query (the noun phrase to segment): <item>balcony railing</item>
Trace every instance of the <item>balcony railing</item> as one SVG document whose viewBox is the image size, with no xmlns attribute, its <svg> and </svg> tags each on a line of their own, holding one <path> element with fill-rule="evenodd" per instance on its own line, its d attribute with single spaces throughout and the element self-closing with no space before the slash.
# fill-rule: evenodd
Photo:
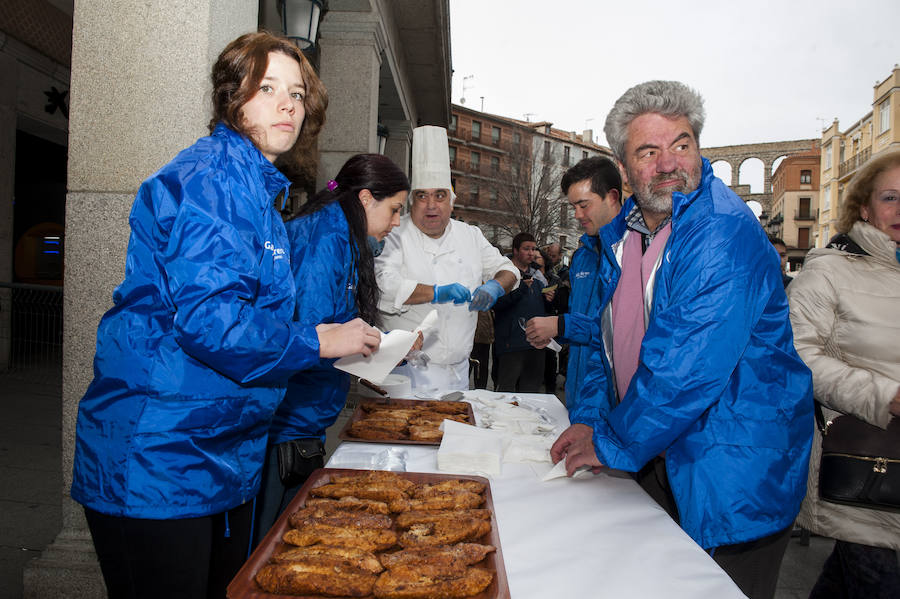
<svg viewBox="0 0 900 599">
<path fill-rule="evenodd" d="M 794 216 L 794 221 L 816 221 L 817 215 L 809 212 L 805 212 L 795 211 Z"/>
<path fill-rule="evenodd" d="M 867 162 L 871 156 L 871 148 L 866 148 L 840 164 L 839 169 L 839 177 L 842 178 L 847 175 L 848 175 Z"/>
</svg>

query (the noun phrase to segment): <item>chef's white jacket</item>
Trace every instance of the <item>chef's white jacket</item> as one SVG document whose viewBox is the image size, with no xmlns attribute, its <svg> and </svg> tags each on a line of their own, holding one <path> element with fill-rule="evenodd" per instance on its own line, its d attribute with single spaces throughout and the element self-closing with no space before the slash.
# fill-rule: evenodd
<svg viewBox="0 0 900 599">
<path fill-rule="evenodd" d="M 423 350 L 435 364 L 450 366 L 468 360 L 472 347 L 478 312 L 468 311 L 468 303 L 457 305 L 452 303 L 404 305 L 418 284 L 443 285 L 457 282 L 472 291 L 502 270 L 511 271 L 519 279 L 519 271 L 508 258 L 503 257 L 487 240 L 478 228 L 456 220 L 450 220 L 444 234 L 438 239 L 429 238 L 415 226 L 407 215 L 387 237 L 383 252 L 375 261 L 376 280 L 381 293 L 379 305 L 386 330 L 397 329 L 413 331 L 432 309 L 437 309 L 439 317 L 436 330 L 425 336 Z"/>
</svg>

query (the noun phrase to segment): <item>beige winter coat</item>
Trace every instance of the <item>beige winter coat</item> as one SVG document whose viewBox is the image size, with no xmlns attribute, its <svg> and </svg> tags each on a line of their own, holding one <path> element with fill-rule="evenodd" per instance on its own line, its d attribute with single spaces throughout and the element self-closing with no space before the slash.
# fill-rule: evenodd
<svg viewBox="0 0 900 599">
<path fill-rule="evenodd" d="M 788 287 L 791 319 L 798 353 L 812 371 L 815 398 L 826 406 L 843 413 L 848 413 L 884 429 L 892 417 L 888 407 L 900 386 L 900 265 L 895 256 L 895 244 L 881 231 L 860 221 L 850 230 L 850 237 L 871 256 L 857 255 L 833 249 L 812 250 L 807 256 L 803 270 Z M 821 437 L 817 429 L 813 441 L 808 481 L 808 491 L 798 518 L 799 525 L 817 534 L 856 543 L 900 549 L 900 514 L 823 502 L 818 495 L 818 472 L 821 454 Z M 825 410 L 826 420 L 834 417 L 837 413 Z"/>
</svg>

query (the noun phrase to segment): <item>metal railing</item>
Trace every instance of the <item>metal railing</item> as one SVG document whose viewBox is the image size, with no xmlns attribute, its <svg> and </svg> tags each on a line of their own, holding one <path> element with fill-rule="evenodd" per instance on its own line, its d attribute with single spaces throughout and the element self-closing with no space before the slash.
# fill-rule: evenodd
<svg viewBox="0 0 900 599">
<path fill-rule="evenodd" d="M 5 379 L 22 381 L 43 387 L 60 388 L 62 375 L 63 295 L 63 287 L 0 282 L 0 383 Z"/>
<path fill-rule="evenodd" d="M 866 148 L 840 164 L 839 169 L 839 177 L 842 178 L 856 170 L 868 161 L 871 156 L 871 148 Z"/>
</svg>

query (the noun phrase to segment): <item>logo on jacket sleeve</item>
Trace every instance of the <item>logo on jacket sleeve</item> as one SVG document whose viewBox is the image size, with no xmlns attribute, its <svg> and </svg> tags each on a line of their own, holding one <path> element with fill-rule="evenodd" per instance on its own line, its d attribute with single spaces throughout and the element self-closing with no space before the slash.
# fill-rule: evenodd
<svg viewBox="0 0 900 599">
<path fill-rule="evenodd" d="M 273 242 L 267 240 L 264 245 L 265 249 L 271 251 L 273 256 L 273 260 L 277 261 L 286 257 L 286 252 L 284 248 L 276 248 Z"/>
</svg>

